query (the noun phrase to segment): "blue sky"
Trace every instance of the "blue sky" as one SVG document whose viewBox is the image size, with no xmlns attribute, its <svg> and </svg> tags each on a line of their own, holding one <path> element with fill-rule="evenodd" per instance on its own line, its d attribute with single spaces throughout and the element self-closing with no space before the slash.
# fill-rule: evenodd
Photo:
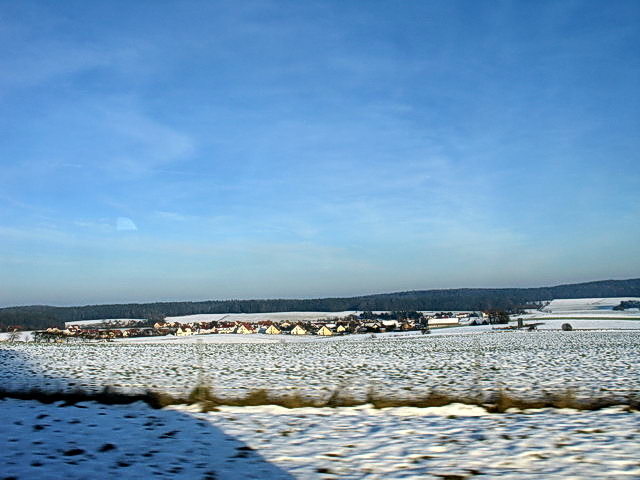
<svg viewBox="0 0 640 480">
<path fill-rule="evenodd" d="M 640 2 L 338 1 L 0 2 L 0 305 L 59 304 L 202 299 L 338 296 L 413 289 L 485 286 L 529 286 L 640 276 Z"/>
</svg>

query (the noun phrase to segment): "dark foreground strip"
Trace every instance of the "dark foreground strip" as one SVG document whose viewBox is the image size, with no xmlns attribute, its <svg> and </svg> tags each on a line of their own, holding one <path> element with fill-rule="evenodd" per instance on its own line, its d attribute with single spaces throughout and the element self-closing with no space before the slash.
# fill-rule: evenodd
<svg viewBox="0 0 640 480">
<path fill-rule="evenodd" d="M 0 389 L 0 400 L 7 398 L 25 400 L 34 400 L 42 403 L 49 404 L 57 402 L 64 402 L 62 406 L 72 405 L 82 402 L 95 402 L 107 405 L 123 405 L 130 404 L 141 401 L 147 404 L 153 408 L 161 408 L 167 405 L 163 405 L 160 400 L 161 395 L 151 391 L 140 394 L 127 393 L 117 392 L 110 388 L 106 388 L 99 392 L 88 392 L 79 390 L 73 391 L 46 391 L 38 389 L 21 390 L 23 391 Z"/>
<path fill-rule="evenodd" d="M 475 396 L 463 397 L 436 392 L 421 396 L 409 397 L 397 397 L 381 396 L 371 392 L 364 398 L 357 398 L 338 389 L 327 398 L 322 399 L 306 397 L 299 394 L 277 395 L 265 390 L 254 390 L 241 397 L 217 397 L 209 387 L 200 386 L 193 389 L 187 397 L 180 397 L 149 390 L 143 393 L 125 393 L 116 391 L 108 387 L 99 392 L 75 391 L 48 391 L 33 389 L 23 391 L 0 389 L 0 400 L 7 398 L 37 401 L 48 404 L 63 401 L 63 406 L 72 405 L 82 402 L 93 402 L 109 405 L 125 405 L 141 401 L 156 409 L 171 405 L 188 404 L 199 404 L 203 412 L 215 410 L 218 406 L 251 406 L 274 405 L 289 408 L 316 407 L 350 407 L 368 404 L 376 408 L 401 407 L 416 407 L 420 408 L 444 406 L 456 403 L 482 407 L 491 413 L 503 413 L 510 409 L 524 410 L 546 408 L 569 408 L 579 410 L 596 410 L 616 406 L 624 407 L 628 411 L 640 411 L 640 392 L 631 392 L 623 396 L 584 398 L 577 398 L 571 390 L 557 394 L 544 393 L 537 398 L 518 398 L 502 391 L 497 391 L 481 397 Z"/>
</svg>

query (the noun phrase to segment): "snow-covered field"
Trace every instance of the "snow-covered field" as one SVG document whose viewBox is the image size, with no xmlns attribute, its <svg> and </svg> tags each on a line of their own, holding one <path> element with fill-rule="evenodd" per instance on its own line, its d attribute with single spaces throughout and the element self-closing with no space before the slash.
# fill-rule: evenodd
<svg viewBox="0 0 640 480">
<path fill-rule="evenodd" d="M 2 419 L 0 423 L 0 478 L 27 480 L 38 479 L 65 480 L 174 478 L 203 480 L 244 479 L 291 479 L 292 477 L 275 464 L 265 461 L 259 453 L 210 422 L 176 410 L 154 410 L 140 402 L 131 405 L 109 406 L 88 402 L 66 407 L 61 403 L 46 405 L 36 401 L 0 400 Z"/>
<path fill-rule="evenodd" d="M 359 408 L 287 410 L 279 407 L 223 407 L 220 412 L 195 415 L 199 418 L 206 419 L 257 450 L 268 460 L 301 479 L 327 478 L 368 479 L 410 478 L 417 479 L 461 479 L 484 478 L 519 479 L 595 479 L 640 479 L 638 455 L 640 444 L 640 413 L 631 413 L 612 408 L 597 412 L 580 412 L 550 409 L 500 415 L 489 414 L 481 408 L 461 405 L 451 406 L 421 409 L 411 408 L 393 408 L 377 410 L 365 407 Z"/>
<path fill-rule="evenodd" d="M 106 323 L 117 323 L 127 325 L 134 325 L 137 323 L 146 321 L 146 319 L 115 318 L 108 319 L 88 320 L 65 322 L 65 327 L 76 326 L 83 326 L 100 325 Z"/>
<path fill-rule="evenodd" d="M 612 308 L 619 305 L 621 301 L 627 301 L 631 300 L 636 301 L 640 301 L 640 297 L 609 297 L 607 298 L 592 298 L 570 299 L 555 299 L 548 304 L 543 310 L 549 313 L 585 312 L 591 312 L 605 310 L 612 310 Z"/>
<path fill-rule="evenodd" d="M 512 316 L 512 318 L 520 317 L 526 320 L 530 320 L 543 321 L 557 319 L 580 320 L 596 320 L 604 322 L 599 324 L 597 328 L 605 329 L 616 328 L 640 328 L 640 327 L 634 327 L 629 323 L 621 323 L 616 326 L 616 321 L 636 321 L 640 320 L 640 312 L 631 310 L 626 311 L 600 310 L 598 311 L 584 311 L 580 312 L 574 311 L 569 311 L 553 313 L 545 312 L 529 312 L 525 314 Z"/>
<path fill-rule="evenodd" d="M 597 411 L 544 410 L 490 414 L 481 407 L 457 405 L 435 408 L 338 408 L 222 407 L 216 412 L 198 413 L 196 407 L 178 406 L 156 411 L 141 403 L 125 406 L 109 406 L 87 403 L 69 407 L 8 399 L 0 400 L 0 456 L 3 478 L 146 478 L 151 477 L 213 479 L 257 478 L 438 479 L 502 478 L 507 479 L 640 479 L 640 414 L 615 407 Z M 492 331 L 492 326 L 445 328 L 424 336 L 414 332 L 322 338 L 285 336 L 235 335 L 134 340 L 123 343 L 93 344 L 0 343 L 0 384 L 3 388 L 100 389 L 107 384 L 128 392 L 152 388 L 185 395 L 201 377 L 208 379 L 219 396 L 237 396 L 261 387 L 276 393 L 296 392 L 322 399 L 338 389 L 362 399 L 370 389 L 383 396 L 418 396 L 434 389 L 454 395 L 482 394 L 502 389 L 514 395 L 527 398 L 572 389 L 578 398 L 609 397 L 624 399 L 640 390 L 640 320 L 608 318 L 612 311 L 592 310 L 589 316 L 547 318 L 539 331 Z M 575 330 L 565 333 L 558 328 L 569 319 Z"/>
<path fill-rule="evenodd" d="M 640 391 L 640 330 L 624 331 L 518 331 L 447 335 L 447 329 L 431 335 L 386 335 L 332 338 L 307 337 L 306 341 L 294 343 L 158 344 L 38 344 L 30 343 L 6 345 L 0 352 L 4 364 L 0 368 L 0 382 L 7 388 L 38 386 L 69 389 L 76 388 L 100 389 L 107 384 L 119 389 L 137 391 L 152 388 L 185 395 L 194 386 L 200 374 L 208 379 L 219 395 L 240 395 L 257 388 L 301 393 L 312 396 L 328 395 L 338 387 L 363 398 L 369 389 L 385 395 L 422 394 L 434 389 L 461 394 L 491 391 L 503 388 L 521 395 L 574 388 L 579 395 L 590 396 L 603 392 L 622 395 L 629 390 Z"/>
<path fill-rule="evenodd" d="M 640 465 L 637 454 L 640 443 L 640 413 L 629 413 L 615 407 L 591 413 L 548 409 L 522 413 L 488 414 L 481 408 L 458 405 L 428 409 L 396 408 L 377 410 L 366 407 L 331 409 L 309 409 L 289 410 L 277 407 L 222 407 L 219 412 L 199 413 L 192 407 L 176 407 L 155 411 L 140 403 L 124 406 L 109 406 L 87 403 L 64 407 L 60 403 L 47 405 L 32 401 L 0 400 L 3 420 L 0 424 L 0 455 L 3 478 L 35 479 L 149 478 L 154 477 L 188 479 L 362 479 L 459 479 L 476 478 L 527 479 L 640 479 Z"/>
<path fill-rule="evenodd" d="M 563 318 L 557 318 L 539 317 L 526 320 L 532 322 L 544 322 L 536 328 L 543 330 L 559 330 L 563 324 L 568 323 L 576 330 L 640 330 L 640 319 L 617 319 L 603 320 L 596 318 L 573 317 L 563 316 Z"/>
<path fill-rule="evenodd" d="M 223 320 L 232 322 L 235 321 L 246 323 L 251 323 L 264 320 L 268 320 L 281 322 L 285 321 L 313 321 L 332 318 L 343 318 L 361 312 L 355 311 L 345 311 L 341 312 L 283 312 L 261 313 L 204 314 L 199 314 L 183 316 L 167 317 L 165 321 L 183 323 L 219 321 Z"/>
</svg>

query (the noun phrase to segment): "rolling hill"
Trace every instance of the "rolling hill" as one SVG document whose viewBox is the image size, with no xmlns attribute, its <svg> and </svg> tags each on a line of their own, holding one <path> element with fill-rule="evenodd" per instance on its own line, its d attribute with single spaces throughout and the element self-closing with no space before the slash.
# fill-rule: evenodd
<svg viewBox="0 0 640 480">
<path fill-rule="evenodd" d="M 225 300 L 115 304 L 91 305 L 66 307 L 44 306 L 27 306 L 0 308 L 0 329 L 4 330 L 11 326 L 19 325 L 24 329 L 38 329 L 53 326 L 61 327 L 65 321 L 73 321 L 112 318 L 148 318 L 209 313 L 254 313 L 300 311 L 317 311 L 332 312 L 352 310 L 384 310 L 389 311 L 412 310 L 472 310 L 511 309 L 536 302 L 567 298 L 618 297 L 640 297 L 640 278 L 624 280 L 608 280 L 534 288 L 473 288 L 420 290 L 340 298 Z"/>
</svg>

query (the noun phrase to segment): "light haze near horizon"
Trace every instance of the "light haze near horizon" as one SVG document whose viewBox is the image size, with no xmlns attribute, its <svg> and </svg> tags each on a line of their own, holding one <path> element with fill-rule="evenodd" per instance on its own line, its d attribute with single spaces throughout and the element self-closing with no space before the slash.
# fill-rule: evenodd
<svg viewBox="0 0 640 480">
<path fill-rule="evenodd" d="M 478 2 L 474 1 L 340 2 L 199 2 L 27 2 L 0 3 L 0 305 L 109 303 L 200 299 L 345 296 L 402 290 L 483 286 L 537 286 L 640 275 L 640 2 Z"/>
</svg>

